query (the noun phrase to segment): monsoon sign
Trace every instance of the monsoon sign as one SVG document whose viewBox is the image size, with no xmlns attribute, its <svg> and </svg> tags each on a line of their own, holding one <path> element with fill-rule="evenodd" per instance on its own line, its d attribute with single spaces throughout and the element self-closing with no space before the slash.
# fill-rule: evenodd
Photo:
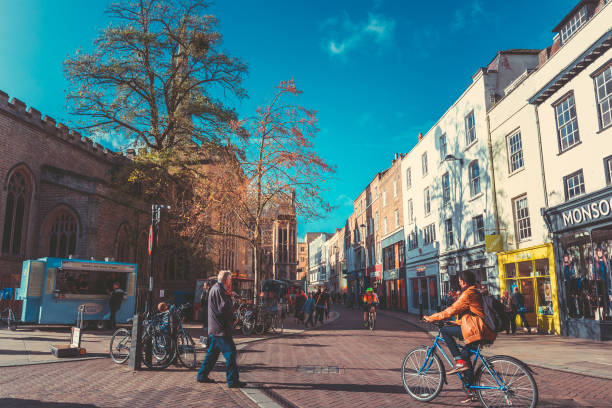
<svg viewBox="0 0 612 408">
<path fill-rule="evenodd" d="M 607 197 L 607 198 L 594 201 L 562 212 L 562 218 L 563 226 L 566 227 L 597 220 L 611 216 L 612 210 L 612 197 Z"/>
</svg>

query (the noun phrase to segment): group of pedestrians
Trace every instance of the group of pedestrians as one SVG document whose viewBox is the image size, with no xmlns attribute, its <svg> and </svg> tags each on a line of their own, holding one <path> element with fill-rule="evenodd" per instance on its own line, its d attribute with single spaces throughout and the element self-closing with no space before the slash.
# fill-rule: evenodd
<svg viewBox="0 0 612 408">
<path fill-rule="evenodd" d="M 325 319 L 329 318 L 330 307 L 333 300 L 333 297 L 328 293 L 327 288 L 323 288 L 323 290 L 320 289 L 316 292 L 311 293 L 307 295 L 303 290 L 300 290 L 295 299 L 295 314 L 296 324 L 303 323 L 307 328 L 309 324 L 314 328 L 318 322 L 322 325 Z"/>
<path fill-rule="evenodd" d="M 506 334 L 510 334 L 510 330 L 514 335 L 516 332 L 516 315 L 520 316 L 522 326 L 527 329 L 529 334 L 532 332 L 529 324 L 525 317 L 526 310 L 524 296 L 518 291 L 518 287 L 514 285 L 512 294 L 511 296 L 507 290 L 502 293 L 501 301 L 504 306 L 504 310 L 508 317 L 508 324 L 505 330 Z"/>
</svg>

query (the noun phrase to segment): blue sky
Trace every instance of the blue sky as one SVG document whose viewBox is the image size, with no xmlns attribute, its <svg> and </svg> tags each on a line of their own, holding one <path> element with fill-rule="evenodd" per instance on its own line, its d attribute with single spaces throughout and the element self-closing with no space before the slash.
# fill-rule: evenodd
<svg viewBox="0 0 612 408">
<path fill-rule="evenodd" d="M 298 228 L 300 238 L 307 231 L 332 231 L 341 226 L 352 211 L 352 201 L 377 172 L 388 167 L 395 152 L 407 152 L 415 145 L 419 131 L 425 133 L 463 91 L 478 68 L 487 65 L 499 50 L 515 48 L 542 48 L 551 44 L 553 27 L 577 4 L 577 0 L 516 0 L 512 2 L 477 0 L 423 2 L 379 0 L 298 1 L 276 0 L 217 0 L 209 10 L 218 17 L 226 50 L 248 63 L 249 73 L 245 83 L 250 98 L 235 106 L 242 115 L 249 116 L 256 106 L 266 102 L 279 82 L 293 77 L 304 93 L 300 98 L 301 105 L 319 111 L 320 133 L 316 140 L 316 148 L 327 161 L 337 166 L 337 172 L 327 185 L 324 195 L 336 209 L 325 218 L 308 224 L 301 220 Z M 105 0 L 0 0 L 0 89 L 60 121 L 70 123 L 65 106 L 65 88 L 62 61 L 80 47 L 89 48 L 98 31 L 108 25 Z M 108 140 L 107 146 L 118 147 L 117 143 Z"/>
</svg>

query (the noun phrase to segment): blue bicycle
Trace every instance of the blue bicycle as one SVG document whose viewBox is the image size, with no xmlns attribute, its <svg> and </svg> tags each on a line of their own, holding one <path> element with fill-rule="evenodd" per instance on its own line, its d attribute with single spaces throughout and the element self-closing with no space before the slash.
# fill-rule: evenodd
<svg viewBox="0 0 612 408">
<path fill-rule="evenodd" d="M 538 389 L 530 368 L 526 364 L 515 358 L 503 355 L 484 357 L 479 351 L 486 342 L 477 342 L 471 344 L 470 352 L 475 356 L 473 362 L 473 384 L 469 383 L 461 372 L 457 374 L 462 383 L 465 390 L 475 392 L 482 405 L 487 408 L 498 407 L 536 407 L 538 400 Z M 442 354 L 449 365 L 453 365 L 452 360 L 440 345 L 445 342 L 440 333 L 440 328 L 451 323 L 445 322 L 433 322 L 439 329 L 431 347 L 423 346 L 414 349 L 408 353 L 404 359 L 401 371 L 404 388 L 413 398 L 419 401 L 426 402 L 433 400 L 441 391 L 446 379 L 446 369 L 438 353 Z"/>
</svg>

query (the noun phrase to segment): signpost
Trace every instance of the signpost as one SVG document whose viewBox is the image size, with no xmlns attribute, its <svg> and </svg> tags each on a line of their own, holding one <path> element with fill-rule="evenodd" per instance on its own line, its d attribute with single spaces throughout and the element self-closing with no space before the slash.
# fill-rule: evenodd
<svg viewBox="0 0 612 408">
<path fill-rule="evenodd" d="M 154 261 L 160 220 L 161 222 L 161 209 L 170 209 L 170 206 L 154 204 L 152 206 L 152 222 L 149 228 L 148 241 L 149 269 L 149 284 L 145 306 L 144 317 L 153 312 L 153 298 L 154 276 Z M 142 322 L 142 318 L 139 314 L 142 310 L 138 310 L 134 316 L 133 320 L 132 339 L 130 350 L 130 356 L 129 365 L 130 369 L 136 370 L 140 369 L 143 344 L 141 342 Z M 145 357 L 149 362 L 152 357 L 151 343 L 144 344 L 145 350 Z"/>
</svg>

